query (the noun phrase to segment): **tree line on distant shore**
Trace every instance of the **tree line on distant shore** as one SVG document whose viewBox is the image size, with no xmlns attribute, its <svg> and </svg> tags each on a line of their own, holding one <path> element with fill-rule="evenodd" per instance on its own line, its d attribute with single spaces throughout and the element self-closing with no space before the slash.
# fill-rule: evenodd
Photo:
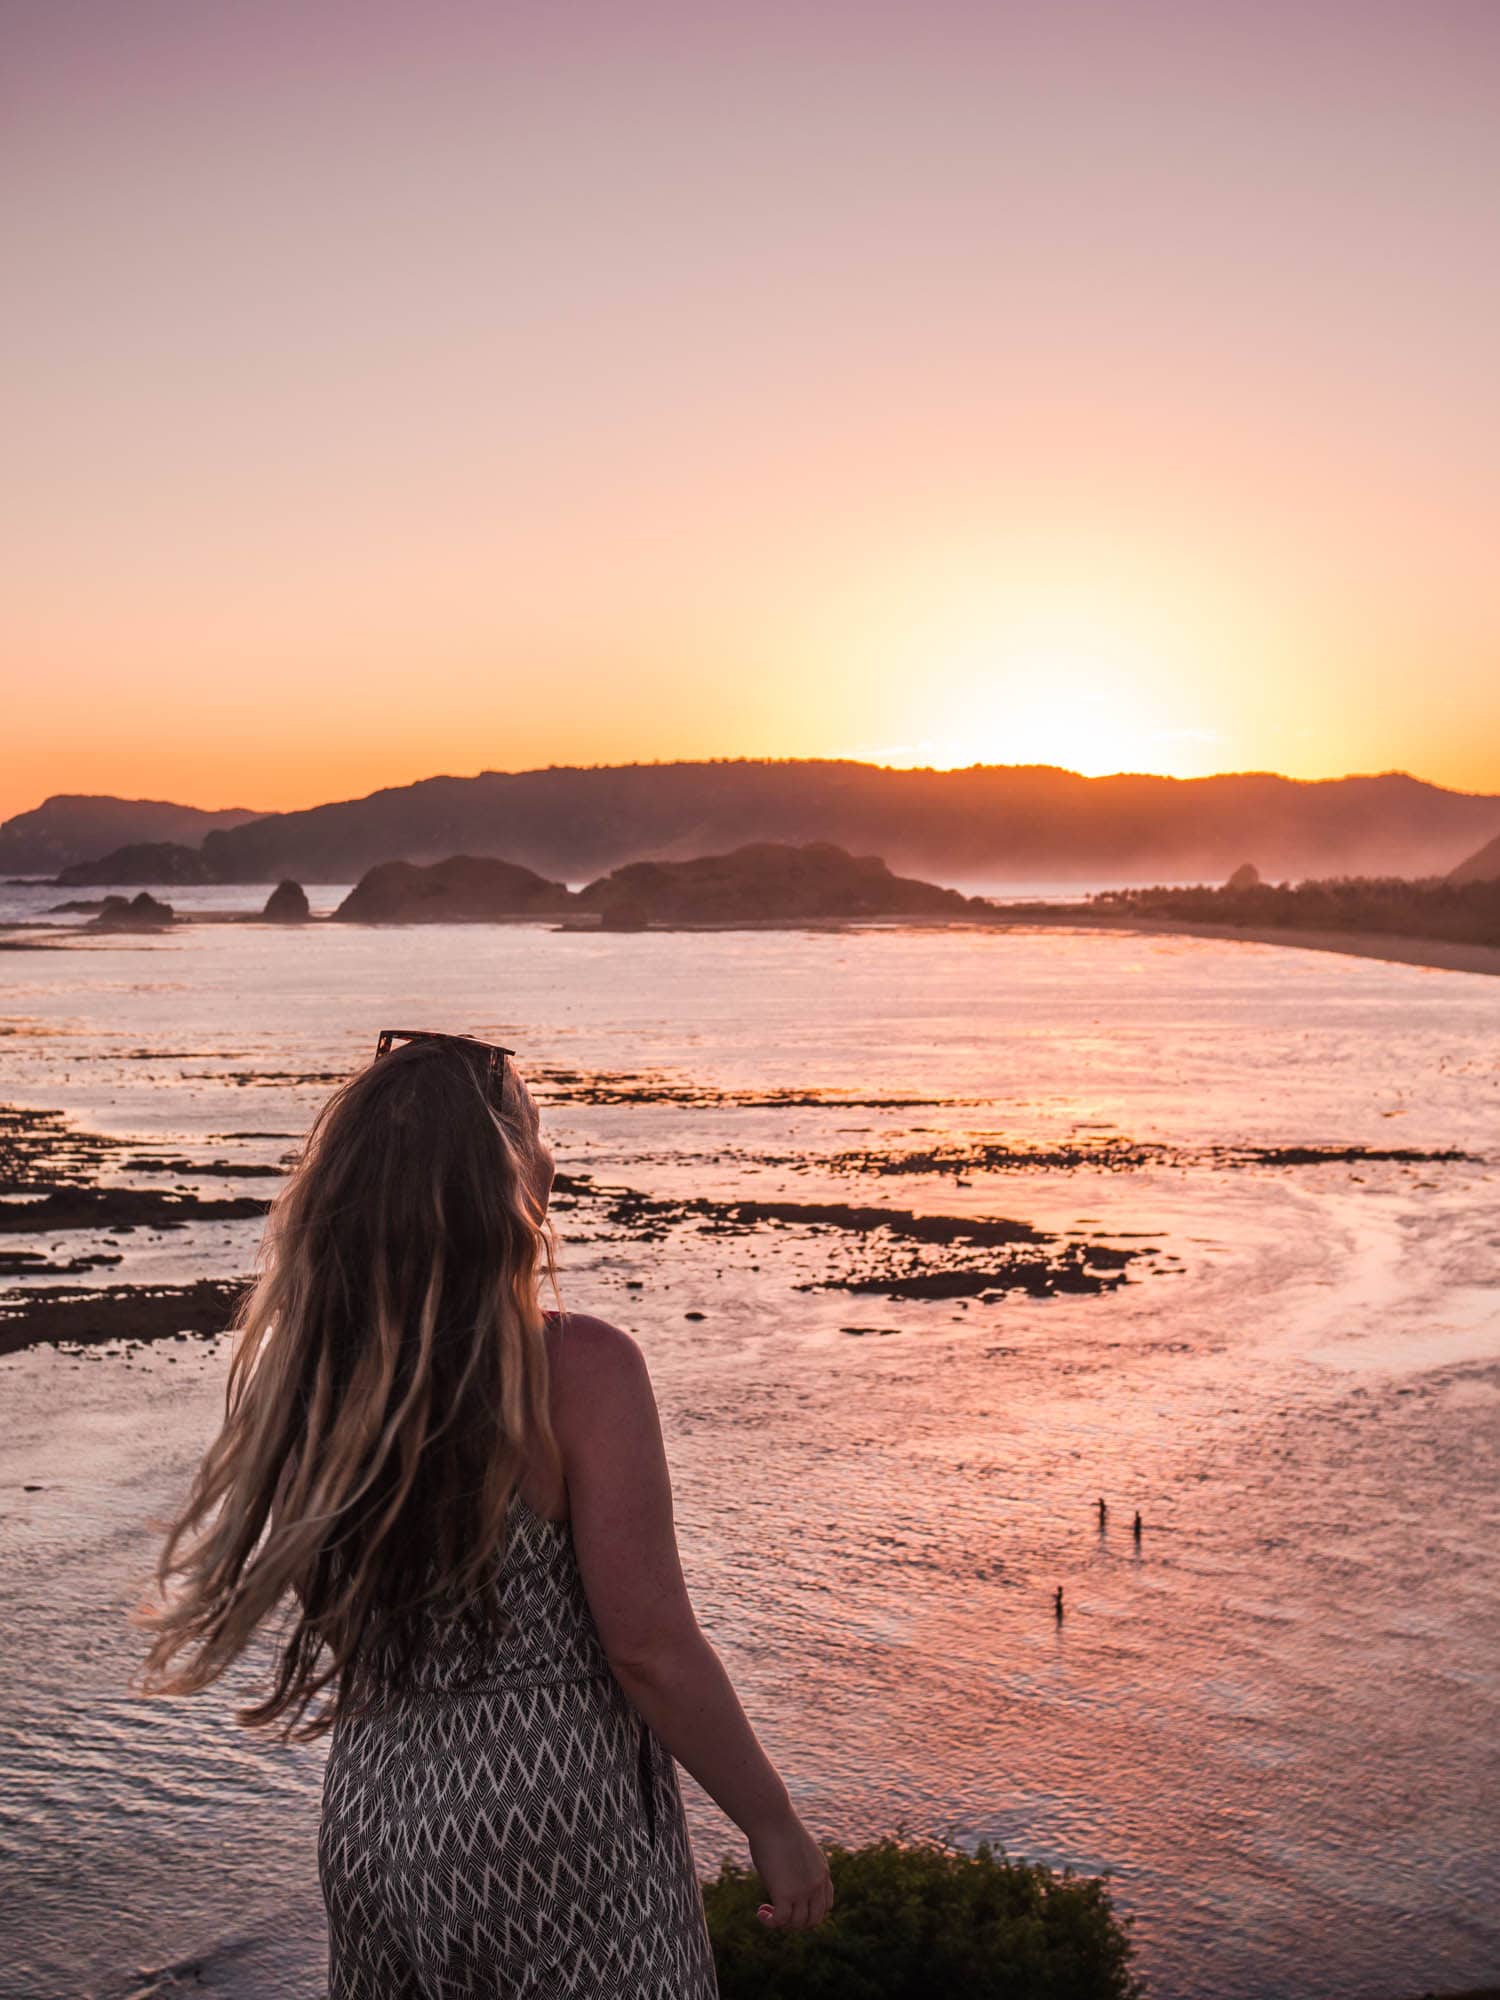
<svg viewBox="0 0 1500 2000">
<path fill-rule="evenodd" d="M 1436 878 L 1414 881 L 1396 877 L 1348 877 L 1279 884 L 1258 881 L 1242 885 L 1132 888 L 1107 891 L 1091 898 L 1089 907 L 1103 913 L 1262 928 L 1373 933 L 1500 947 L 1500 878 L 1474 880 Z"/>
</svg>

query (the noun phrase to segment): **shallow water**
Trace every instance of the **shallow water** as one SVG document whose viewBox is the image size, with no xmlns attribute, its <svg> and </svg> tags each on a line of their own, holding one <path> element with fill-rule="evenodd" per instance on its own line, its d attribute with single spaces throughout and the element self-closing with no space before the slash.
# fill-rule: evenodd
<svg viewBox="0 0 1500 2000">
<path fill-rule="evenodd" d="M 687 1220 L 647 1243 L 583 1205 L 560 1214 L 565 1299 L 631 1327 L 647 1351 L 665 1413 L 685 1558 L 703 1619 L 816 1831 L 852 1841 L 900 1823 L 1112 1875 L 1157 2000 L 1369 2000 L 1479 1982 L 1500 1970 L 1500 1451 L 1499 988 L 1487 979 L 1265 947 L 1090 933 L 870 932 L 569 935 L 528 927 L 362 931 L 197 927 L 175 935 L 0 957 L 0 1100 L 67 1110 L 84 1129 L 165 1141 L 199 1159 L 277 1160 L 327 1088 L 388 1023 L 456 1026 L 512 1043 L 537 1073 L 562 1169 L 664 1195 L 870 1203 L 953 1216 L 1005 1217 L 1142 1251 L 1122 1288 L 1095 1296 L 922 1301 L 802 1289 L 844 1266 L 848 1234 L 783 1225 L 730 1235 Z M 266 1745 L 234 1731 L 223 1699 L 142 1705 L 125 1689 L 136 1648 L 122 1620 L 150 1557 L 149 1517 L 170 1505 L 215 1420 L 223 1345 L 182 1341 L 131 1352 L 38 1350 L 0 1361 L 0 1520 L 0 1994 L 125 1994 L 141 1969 L 201 1957 L 210 1990 L 267 1997 L 321 1992 L 313 1838 L 321 1752 Z M 1117 1137 L 1159 1147 L 1145 1165 L 879 1175 L 850 1164 L 981 1139 L 1041 1148 Z M 118 1239 L 126 1263 L 99 1281 L 240 1274 L 251 1266 L 257 1223 Z M 1309 1145 L 1468 1150 L 1472 1161 L 1228 1164 L 1223 1149 Z M 689 1787 L 700 1862 L 739 1847 L 732 1829 Z"/>
</svg>

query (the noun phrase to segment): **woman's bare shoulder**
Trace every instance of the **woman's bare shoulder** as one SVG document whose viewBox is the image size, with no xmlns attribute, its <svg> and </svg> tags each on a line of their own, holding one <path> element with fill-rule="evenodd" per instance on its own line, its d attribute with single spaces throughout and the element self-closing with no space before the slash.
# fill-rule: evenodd
<svg viewBox="0 0 1500 2000">
<path fill-rule="evenodd" d="M 628 1391 L 647 1379 L 644 1358 L 634 1337 L 611 1322 L 592 1315 L 569 1312 L 549 1316 L 549 1350 L 555 1388 L 564 1396 L 585 1388 L 596 1395 L 602 1390 Z"/>
</svg>

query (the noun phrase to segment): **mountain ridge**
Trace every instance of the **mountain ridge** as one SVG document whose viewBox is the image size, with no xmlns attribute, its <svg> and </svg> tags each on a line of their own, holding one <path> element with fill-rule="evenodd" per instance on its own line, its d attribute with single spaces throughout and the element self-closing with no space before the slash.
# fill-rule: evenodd
<svg viewBox="0 0 1500 2000">
<path fill-rule="evenodd" d="M 1135 773 L 1089 778 L 1049 765 L 978 765 L 957 770 L 899 769 L 850 760 L 721 760 L 436 775 L 364 796 L 205 829 L 200 852 L 208 874 L 221 882 L 353 881 L 383 861 L 428 863 L 461 853 L 502 857 L 552 879 L 581 882 L 636 861 L 680 859 L 758 841 L 829 841 L 950 882 L 1220 879 L 1248 858 L 1269 878 L 1342 874 L 1445 874 L 1500 831 L 1500 796 L 1451 791 L 1398 772 L 1301 781 L 1272 773 L 1226 773 L 1190 780 Z"/>
<path fill-rule="evenodd" d="M 92 860 L 113 849 L 136 844 L 185 844 L 199 842 L 206 833 L 265 816 L 250 808 L 206 809 L 163 800 L 122 798 L 114 795 L 60 793 L 47 796 L 38 806 L 0 822 L 0 874 L 49 874 L 73 864 Z"/>
</svg>

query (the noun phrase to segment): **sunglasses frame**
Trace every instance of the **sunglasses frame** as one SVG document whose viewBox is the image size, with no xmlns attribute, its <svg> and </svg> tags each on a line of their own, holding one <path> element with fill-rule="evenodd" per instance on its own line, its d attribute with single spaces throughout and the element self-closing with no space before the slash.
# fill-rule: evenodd
<svg viewBox="0 0 1500 2000">
<path fill-rule="evenodd" d="M 378 1035 L 375 1057 L 376 1061 L 391 1054 L 396 1043 L 433 1042 L 453 1047 L 475 1062 L 482 1055 L 485 1059 L 485 1079 L 487 1088 L 493 1091 L 497 1103 L 503 1106 L 505 1069 L 506 1059 L 514 1056 L 514 1050 L 504 1046 L 485 1043 L 475 1038 L 438 1031 L 417 1030 L 381 1029 Z"/>
</svg>

